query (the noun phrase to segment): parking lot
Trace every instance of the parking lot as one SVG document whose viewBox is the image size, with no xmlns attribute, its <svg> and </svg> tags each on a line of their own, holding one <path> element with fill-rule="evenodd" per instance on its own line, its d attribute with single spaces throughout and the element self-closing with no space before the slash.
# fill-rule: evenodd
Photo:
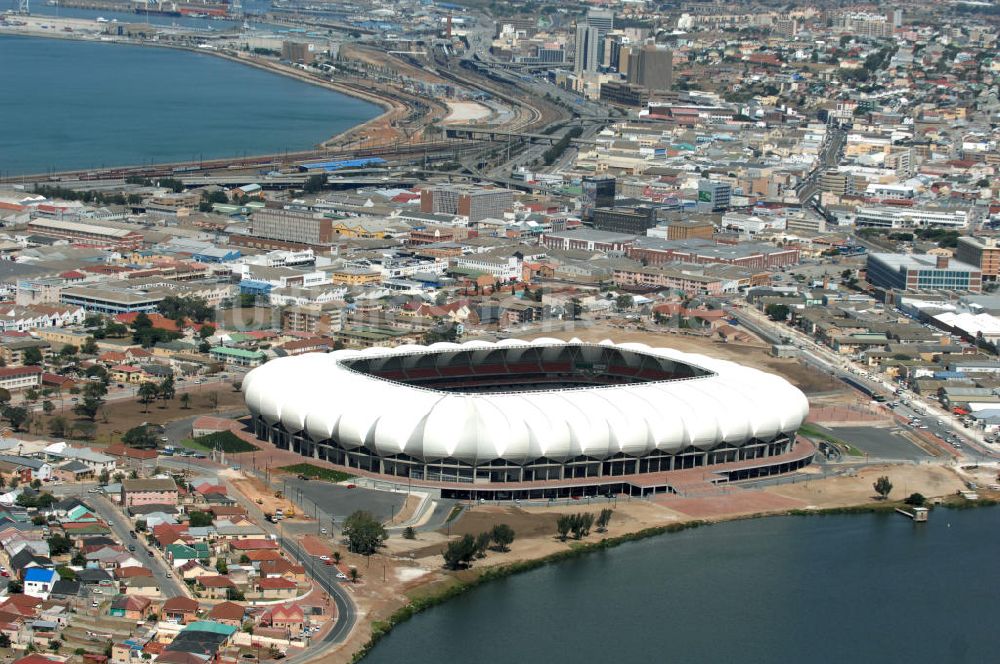
<svg viewBox="0 0 1000 664">
<path fill-rule="evenodd" d="M 860 427 L 841 427 L 831 430 L 831 434 L 875 458 L 897 460 L 922 460 L 930 457 L 925 451 L 903 436 L 898 428 L 881 428 L 866 426 Z"/>
<path fill-rule="evenodd" d="M 335 519 L 338 527 L 342 524 L 344 519 L 355 511 L 364 510 L 371 512 L 376 518 L 387 521 L 401 509 L 406 499 L 406 492 L 396 493 L 359 488 L 349 488 L 323 481 L 291 478 L 282 481 L 280 485 L 286 497 L 302 507 L 306 514 L 312 515 L 314 504 L 326 515 Z M 323 525 L 329 527 L 328 519 Z"/>
</svg>

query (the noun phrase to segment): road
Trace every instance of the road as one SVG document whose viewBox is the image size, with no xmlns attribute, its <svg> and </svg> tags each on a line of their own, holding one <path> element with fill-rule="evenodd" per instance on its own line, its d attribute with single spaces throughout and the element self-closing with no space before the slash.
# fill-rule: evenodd
<svg viewBox="0 0 1000 664">
<path fill-rule="evenodd" d="M 178 579 L 171 574 L 171 578 L 167 578 L 168 568 L 166 561 L 154 554 L 150 553 L 151 549 L 146 543 L 139 539 L 133 539 L 130 534 L 132 526 L 121 511 L 106 497 L 102 494 L 87 494 L 85 502 L 97 512 L 99 516 L 108 523 L 116 537 L 124 544 L 132 543 L 136 547 L 133 553 L 144 565 L 148 569 L 152 571 L 164 597 L 189 596 L 185 588 Z"/>
<path fill-rule="evenodd" d="M 337 609 L 337 620 L 333 627 L 321 640 L 323 647 L 319 649 L 312 645 L 306 652 L 310 660 L 320 656 L 324 649 L 344 641 L 352 630 L 357 620 L 356 608 L 353 600 L 336 577 L 337 567 L 329 566 L 316 558 L 308 555 L 294 538 L 285 536 L 281 521 L 276 525 L 266 520 L 261 509 L 227 481 L 228 494 L 244 507 L 253 520 L 269 534 L 278 538 L 282 547 L 286 550 L 305 567 L 306 573 L 312 578 L 332 597 Z"/>
<path fill-rule="evenodd" d="M 798 191 L 800 203 L 807 204 L 819 191 L 819 180 L 823 172 L 839 163 L 840 155 L 846 140 L 846 132 L 839 128 L 831 127 L 828 132 L 827 139 L 814 168 L 807 176 Z"/>
<path fill-rule="evenodd" d="M 908 391 L 857 368 L 842 356 L 818 344 L 810 337 L 797 329 L 771 321 L 762 313 L 751 307 L 728 310 L 751 331 L 759 331 L 771 339 L 788 338 L 800 351 L 800 357 L 808 364 L 841 379 L 848 377 L 864 385 L 874 393 L 884 395 L 890 401 L 900 401 L 894 412 L 910 421 L 915 417 L 921 418 L 921 424 L 916 427 L 907 424 L 902 427 L 917 435 L 919 426 L 941 439 L 941 444 L 951 445 L 956 455 L 971 461 L 978 461 L 999 456 L 995 452 L 987 448 L 976 436 L 975 432 L 966 430 L 958 418 L 914 393 Z M 947 442 L 948 437 L 958 440 L 959 446 Z"/>
</svg>

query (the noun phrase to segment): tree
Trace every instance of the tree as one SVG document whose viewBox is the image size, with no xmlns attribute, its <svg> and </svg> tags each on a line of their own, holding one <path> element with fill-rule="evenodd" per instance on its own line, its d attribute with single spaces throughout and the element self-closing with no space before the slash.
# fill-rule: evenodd
<svg viewBox="0 0 1000 664">
<path fill-rule="evenodd" d="M 84 439 L 91 439 L 95 437 L 97 426 L 95 422 L 81 422 L 74 425 L 75 433 L 76 437 Z M 73 435 L 69 431 L 67 435 Z"/>
<path fill-rule="evenodd" d="M 904 500 L 906 504 L 917 507 L 923 506 L 926 502 L 926 497 L 919 493 L 914 492 Z"/>
<path fill-rule="evenodd" d="M 140 385 L 138 392 L 138 401 L 143 404 L 145 408 L 144 412 L 149 413 L 148 405 L 158 397 L 159 389 L 156 384 L 149 382 L 145 382 Z"/>
<path fill-rule="evenodd" d="M 82 566 L 86 564 L 86 559 L 82 551 L 77 550 L 74 554 L 71 560 L 71 564 L 75 566 Z"/>
<path fill-rule="evenodd" d="M 357 583 L 360 577 L 360 574 L 356 567 L 351 567 L 348 574 L 352 583 Z"/>
<path fill-rule="evenodd" d="M 20 581 L 14 580 L 10 580 L 7 586 L 8 594 L 23 594 L 23 586 Z"/>
<path fill-rule="evenodd" d="M 771 320 L 778 321 L 783 321 L 787 320 L 790 310 L 787 305 L 774 303 L 776 304 L 770 304 L 765 307 L 765 313 Z"/>
<path fill-rule="evenodd" d="M 340 552 L 338 551 L 334 551 L 332 555 L 334 563 L 337 564 L 341 563 L 342 556 Z"/>
<path fill-rule="evenodd" d="M 0 388 L 0 406 L 4 405 L 10 402 L 11 398 L 11 394 L 8 390 L 4 388 Z"/>
<path fill-rule="evenodd" d="M 100 485 L 106 485 L 110 479 L 110 473 L 105 469 L 101 471 L 98 477 L 98 481 Z"/>
<path fill-rule="evenodd" d="M 492 541 L 500 552 L 505 552 L 509 550 L 510 544 L 515 540 L 515 532 L 508 524 L 496 524 L 490 532 Z"/>
<path fill-rule="evenodd" d="M 631 309 L 634 305 L 634 299 L 631 295 L 625 294 L 621 294 L 616 299 L 616 305 L 617 309 L 622 310 L 626 310 Z"/>
<path fill-rule="evenodd" d="M 376 552 L 378 548 L 382 546 L 387 537 L 387 533 L 381 523 L 370 513 L 366 511 L 356 511 L 344 520 L 343 533 L 348 540 L 350 551 L 364 555 L 370 555 Z"/>
<path fill-rule="evenodd" d="M 208 527 L 213 525 L 213 518 L 211 514 L 201 511 L 192 511 L 189 515 L 189 527 Z"/>
<path fill-rule="evenodd" d="M 54 535 L 47 540 L 49 546 L 50 554 L 53 556 L 59 556 L 70 552 L 73 547 L 72 541 L 67 537 L 60 535 Z"/>
<path fill-rule="evenodd" d="M 566 541 L 569 534 L 572 529 L 573 518 L 572 515 L 561 515 L 557 521 L 557 531 L 561 541 Z"/>
<path fill-rule="evenodd" d="M 78 347 L 74 345 L 70 344 L 64 344 L 60 350 L 59 355 L 66 359 L 72 359 L 76 355 L 78 351 Z"/>
<path fill-rule="evenodd" d="M 83 389 L 83 398 L 74 408 L 74 413 L 87 418 L 92 422 L 96 419 L 96 416 L 105 403 L 104 397 L 107 393 L 107 385 L 102 382 L 90 381 Z"/>
<path fill-rule="evenodd" d="M 51 415 L 51 413 L 55 411 L 56 407 L 51 400 L 45 400 L 42 404 L 42 409 L 46 415 Z"/>
<path fill-rule="evenodd" d="M 467 534 L 459 539 L 448 543 L 443 553 L 446 569 L 456 570 L 469 565 L 476 554 L 476 540 L 471 535 Z"/>
<path fill-rule="evenodd" d="M 38 390 L 32 388 L 25 392 L 25 401 L 33 404 L 40 398 L 40 394 Z"/>
<path fill-rule="evenodd" d="M 228 567 L 227 563 L 225 559 L 220 557 L 221 558 L 217 558 L 215 566 L 219 574 L 223 575 L 228 574 Z"/>
<path fill-rule="evenodd" d="M 884 500 L 887 498 L 893 487 L 892 483 L 887 476 L 880 476 L 873 484 L 874 491 L 879 495 L 880 499 Z"/>
<path fill-rule="evenodd" d="M 245 597 L 244 593 L 239 590 L 235 588 L 227 588 L 227 600 L 232 601 L 240 602 L 245 601 Z"/>
<path fill-rule="evenodd" d="M 155 449 L 157 446 L 157 440 L 155 435 L 150 426 L 144 425 L 140 425 L 130 429 L 123 434 L 122 441 L 126 446 L 142 449 Z"/>
<path fill-rule="evenodd" d="M 80 352 L 87 355 L 93 355 L 98 353 L 98 347 L 94 338 L 89 336 L 80 347 Z"/>
<path fill-rule="evenodd" d="M 416 539 L 416 532 L 412 526 L 408 526 L 403 530 L 403 535 L 404 539 L 412 540 Z"/>
<path fill-rule="evenodd" d="M 240 564 L 249 564 L 252 562 L 248 554 L 242 554 L 239 560 Z"/>
<path fill-rule="evenodd" d="M 190 405 L 191 397 L 189 393 L 182 393 L 179 398 L 181 405 L 183 409 L 189 409 Z"/>
<path fill-rule="evenodd" d="M 18 406 L 9 406 L 3 409 L 3 417 L 9 421 L 12 427 L 16 430 L 20 430 L 21 427 L 29 417 L 29 413 L 26 408 Z"/>
<path fill-rule="evenodd" d="M 43 357 L 41 351 L 35 347 L 27 348 L 23 353 L 23 365 L 41 365 L 43 361 Z"/>
<path fill-rule="evenodd" d="M 600 513 L 596 520 L 596 524 L 598 532 L 605 532 L 613 514 L 613 510 L 609 508 L 604 508 Z"/>
<path fill-rule="evenodd" d="M 174 378 L 172 376 L 168 376 L 160 383 L 158 389 L 160 398 L 164 400 L 173 400 L 176 393 Z"/>
<path fill-rule="evenodd" d="M 217 328 L 213 325 L 206 323 L 202 325 L 199 331 L 199 337 L 203 340 L 207 339 L 211 337 L 215 334 Z"/>
<path fill-rule="evenodd" d="M 478 535 L 475 540 L 475 558 L 481 558 L 485 557 L 487 549 L 488 549 L 492 540 L 492 536 L 490 531 L 485 531 Z"/>
</svg>

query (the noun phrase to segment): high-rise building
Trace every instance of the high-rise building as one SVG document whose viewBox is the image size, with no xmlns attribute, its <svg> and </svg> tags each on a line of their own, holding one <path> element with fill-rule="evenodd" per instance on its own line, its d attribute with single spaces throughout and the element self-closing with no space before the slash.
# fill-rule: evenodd
<svg viewBox="0 0 1000 664">
<path fill-rule="evenodd" d="M 582 214 L 584 218 L 590 218 L 594 209 L 600 207 L 613 207 L 616 191 L 616 178 L 609 176 L 584 176 L 582 180 L 582 189 L 583 193 L 582 204 Z"/>
<path fill-rule="evenodd" d="M 488 218 L 502 218 L 504 213 L 513 206 L 514 192 L 508 189 L 467 185 L 439 185 L 421 190 L 421 211 L 427 213 L 439 213 L 465 216 L 471 221 L 478 221 Z"/>
<path fill-rule="evenodd" d="M 647 230 L 657 224 L 656 208 L 648 206 L 638 206 L 633 208 L 595 208 L 592 217 L 592 227 L 598 230 L 637 235 L 644 235 Z"/>
<path fill-rule="evenodd" d="M 332 220 L 321 215 L 295 211 L 265 208 L 254 212 L 251 216 L 249 224 L 249 233 L 251 237 L 309 246 L 329 246 L 336 236 L 332 227 Z"/>
<path fill-rule="evenodd" d="M 945 257 L 922 254 L 902 254 L 872 253 L 867 256 L 866 273 L 867 281 L 876 288 L 914 291 L 919 290 L 967 291 L 977 293 L 982 291 L 982 272 L 978 267 Z"/>
<path fill-rule="evenodd" d="M 598 28 L 579 23 L 576 28 L 576 48 L 574 72 L 578 75 L 584 73 L 596 73 L 600 60 L 600 51 L 599 47 L 600 37 Z"/>
<path fill-rule="evenodd" d="M 672 52 L 667 49 L 660 48 L 653 44 L 647 44 L 638 49 L 633 49 L 629 57 L 627 81 L 631 84 L 642 86 L 653 92 L 669 91 L 672 85 Z"/>
<path fill-rule="evenodd" d="M 703 179 L 699 181 L 698 196 L 698 207 L 713 211 L 723 210 L 729 207 L 731 194 L 731 185 L 724 183 Z"/>
<path fill-rule="evenodd" d="M 1000 240 L 992 237 L 960 237 L 956 248 L 955 257 L 957 261 L 981 268 L 983 280 L 992 281 L 997 281 L 1000 276 Z"/>
<path fill-rule="evenodd" d="M 590 9 L 587 14 L 586 19 L 586 25 L 590 27 L 598 28 L 599 36 L 603 37 L 609 32 L 614 29 L 614 14 L 612 10 Z"/>
</svg>

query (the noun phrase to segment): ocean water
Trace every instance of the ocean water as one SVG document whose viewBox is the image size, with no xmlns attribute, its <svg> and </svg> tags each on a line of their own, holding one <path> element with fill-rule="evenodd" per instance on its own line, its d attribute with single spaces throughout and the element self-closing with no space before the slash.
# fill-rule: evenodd
<svg viewBox="0 0 1000 664">
<path fill-rule="evenodd" d="M 898 662 L 938 664 L 998 661 L 995 619 L 1000 609 L 1000 589 L 994 555 L 1000 545 L 1000 507 L 960 511 L 935 509 L 928 524 L 918 525 L 897 514 L 767 518 L 704 527 L 636 542 L 490 583 L 419 615 L 394 629 L 364 660 L 364 664 L 467 662 L 482 664 L 572 664 L 596 662 L 696 662 L 791 663 Z"/>
<path fill-rule="evenodd" d="M 381 111 L 376 105 L 286 77 L 205 54 L 161 48 L 53 39 L 0 36 L 0 79 L 4 92 L 0 97 L 0 172 L 3 176 L 30 173 L 268 153 L 307 149 L 335 134 L 375 117 Z"/>
</svg>

